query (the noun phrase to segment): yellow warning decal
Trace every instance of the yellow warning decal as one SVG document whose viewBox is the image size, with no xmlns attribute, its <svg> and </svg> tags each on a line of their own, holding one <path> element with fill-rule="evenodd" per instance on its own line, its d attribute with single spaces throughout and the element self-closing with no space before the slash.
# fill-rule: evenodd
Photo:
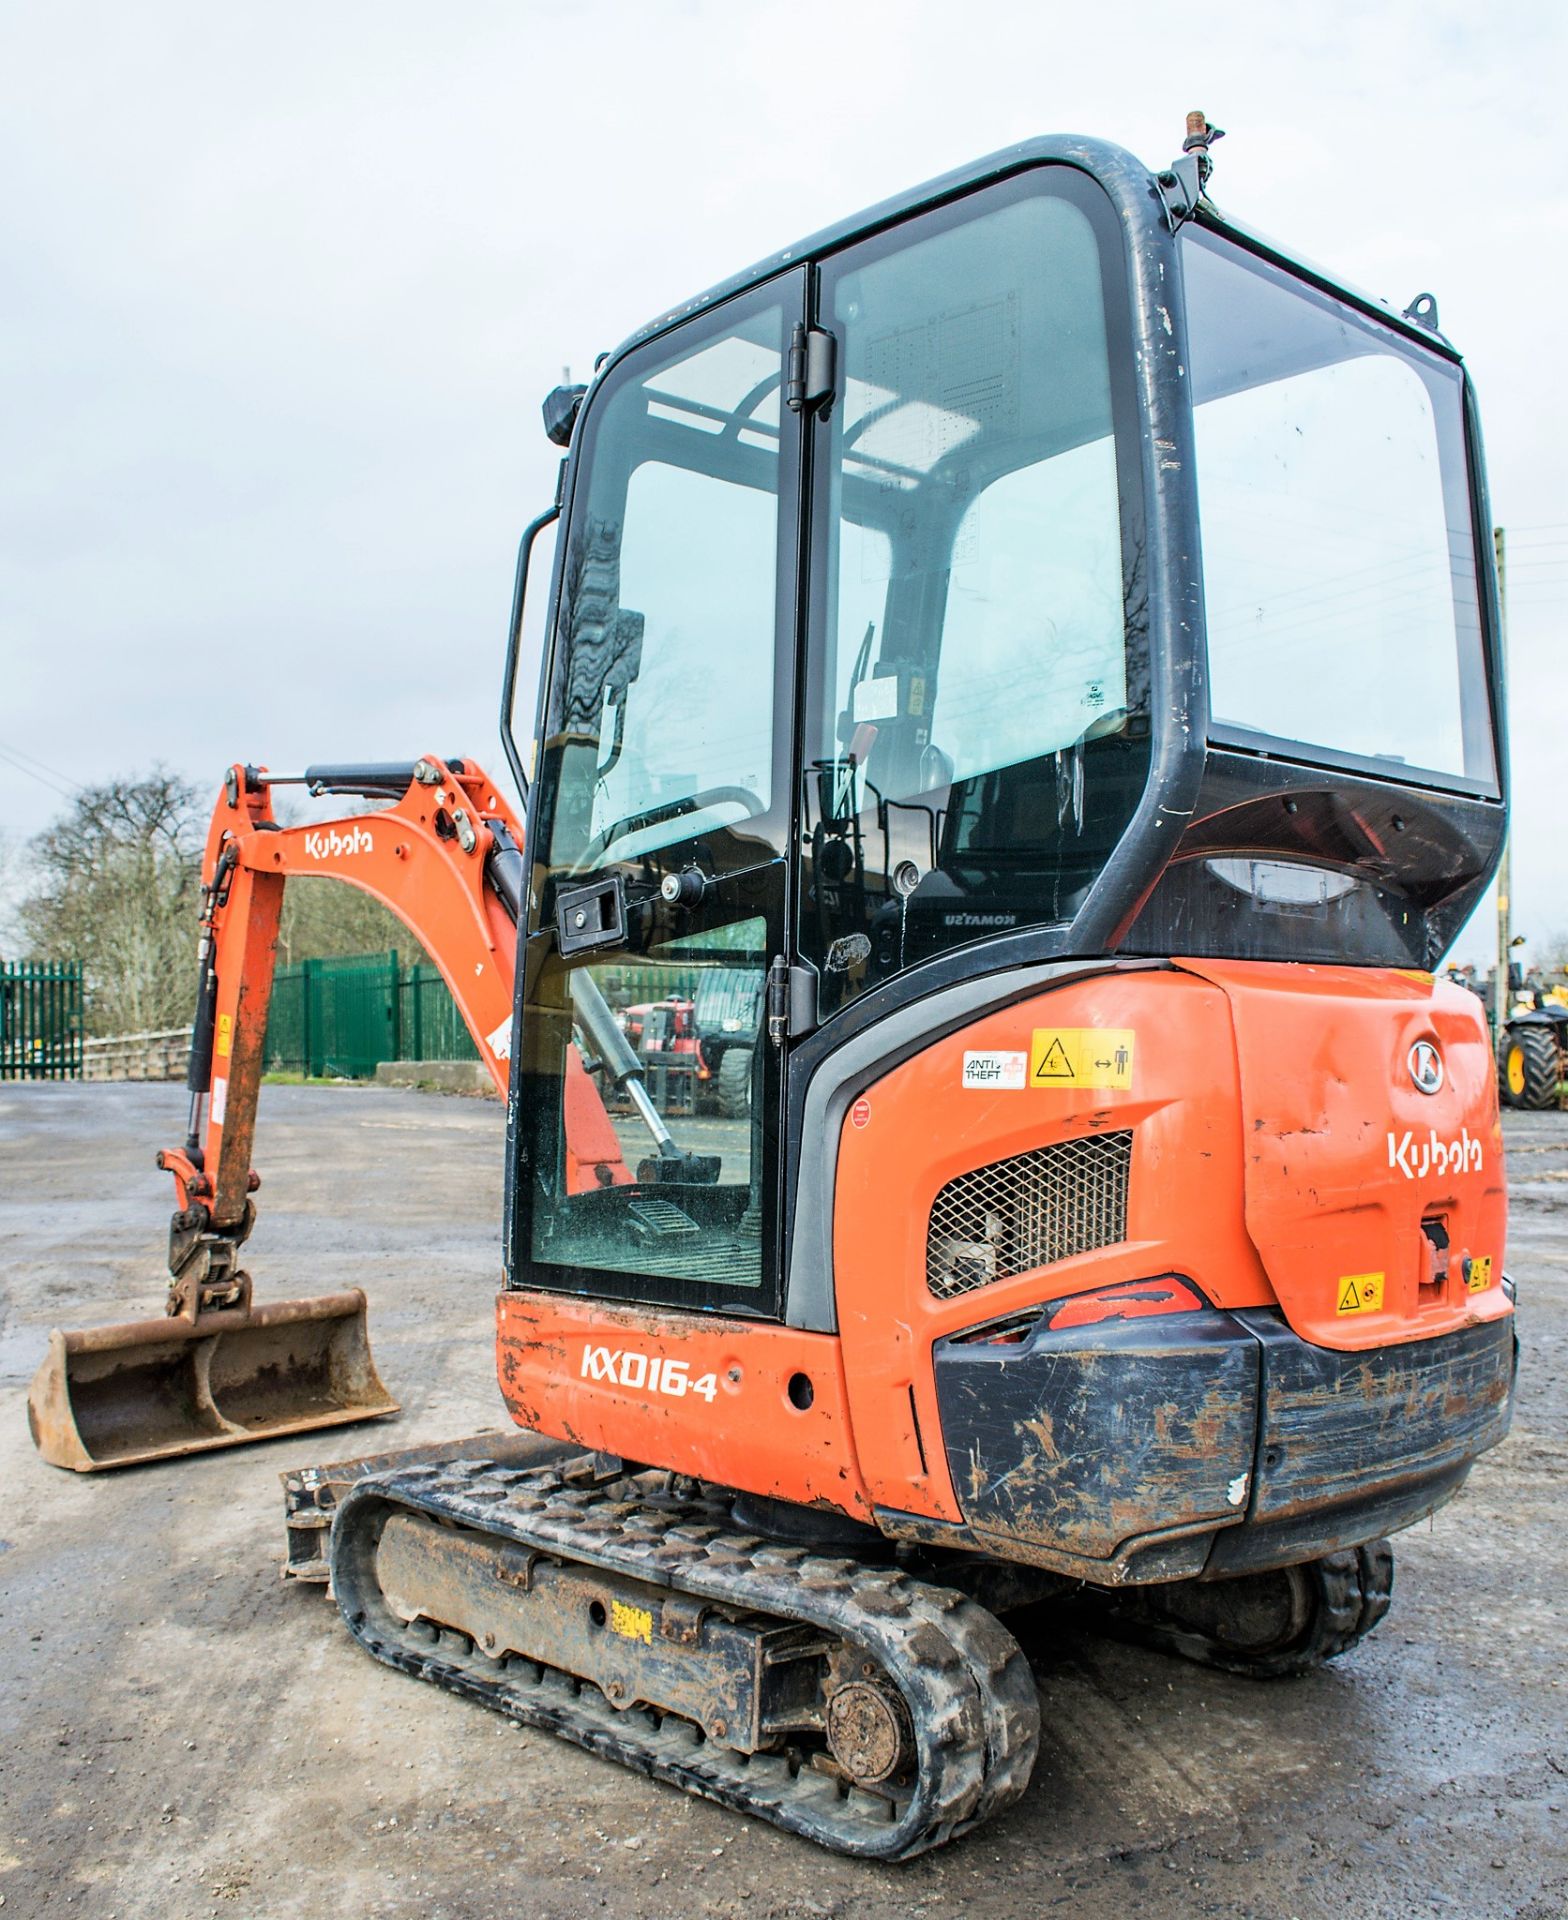
<svg viewBox="0 0 1568 1920">
<path fill-rule="evenodd" d="M 229 1013 L 218 1016 L 216 1031 L 215 1051 L 219 1058 L 228 1058 L 231 1053 L 233 1018 Z"/>
<path fill-rule="evenodd" d="M 1337 1284 L 1338 1291 L 1336 1313 L 1342 1315 L 1378 1311 L 1383 1307 L 1385 1278 L 1384 1272 L 1341 1276 Z"/>
<path fill-rule="evenodd" d="M 1492 1256 L 1473 1256 L 1465 1263 L 1464 1274 L 1466 1287 L 1471 1292 L 1484 1291 L 1490 1287 L 1492 1276 Z"/>
<path fill-rule="evenodd" d="M 610 1625 L 614 1633 L 621 1637 L 651 1645 L 652 1631 L 652 1615 L 650 1610 L 612 1599 L 610 1609 Z"/>
<path fill-rule="evenodd" d="M 1089 1029 L 1036 1029 L 1032 1035 L 1028 1083 L 1033 1088 L 1131 1090 L 1134 1059 L 1135 1031 L 1128 1029 L 1093 1028 Z"/>
</svg>

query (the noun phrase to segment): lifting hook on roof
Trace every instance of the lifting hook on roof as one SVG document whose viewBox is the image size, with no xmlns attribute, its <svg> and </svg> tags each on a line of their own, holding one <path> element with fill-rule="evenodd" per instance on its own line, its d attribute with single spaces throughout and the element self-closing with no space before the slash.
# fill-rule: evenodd
<svg viewBox="0 0 1568 1920">
<path fill-rule="evenodd" d="M 1209 150 L 1213 142 L 1225 137 L 1223 129 L 1211 126 L 1202 110 L 1191 110 L 1186 117 L 1186 133 L 1182 149 L 1184 155 L 1196 152 L 1198 156 L 1197 166 L 1200 191 L 1205 190 L 1213 167 L 1213 160 Z"/>
<path fill-rule="evenodd" d="M 1224 130 L 1211 125 L 1202 110 L 1192 110 L 1186 116 L 1186 133 L 1181 156 L 1165 171 L 1155 177 L 1173 231 L 1195 211 L 1213 170 L 1213 160 L 1209 150 L 1213 142 L 1224 137 Z"/>
</svg>

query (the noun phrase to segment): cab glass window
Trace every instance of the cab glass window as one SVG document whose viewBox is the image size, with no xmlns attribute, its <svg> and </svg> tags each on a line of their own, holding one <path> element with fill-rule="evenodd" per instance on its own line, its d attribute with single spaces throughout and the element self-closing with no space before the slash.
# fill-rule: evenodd
<svg viewBox="0 0 1568 1920">
<path fill-rule="evenodd" d="M 1189 227 L 1183 237 L 1213 725 L 1221 734 L 1252 732 L 1399 770 L 1413 778 L 1491 783 L 1496 776 L 1483 662 L 1459 367 L 1215 236 Z"/>
<path fill-rule="evenodd" d="M 805 310 L 800 269 L 632 349 L 587 398 L 572 465 L 575 473 L 557 564 L 557 610 L 529 841 L 534 853 L 514 1122 L 521 1171 L 510 1223 L 512 1270 L 526 1285 L 765 1316 L 776 1310 L 778 1051 L 765 1044 L 765 995 L 772 957 L 788 944 L 784 921 L 792 784 L 801 422 L 781 405 L 788 332 Z M 564 914 L 614 907 L 585 942 L 573 942 Z M 559 908 L 559 894 L 579 888 L 578 907 Z"/>
<path fill-rule="evenodd" d="M 551 1020 L 538 1008 L 535 1020 L 550 1027 L 564 1075 L 546 1158 L 560 1171 L 534 1205 L 530 1242 L 535 1284 L 569 1284 L 584 1268 L 619 1277 L 619 1292 L 667 1291 L 689 1304 L 708 1304 L 736 1289 L 755 1296 L 762 1287 L 764 1172 L 758 1138 L 763 1112 L 766 921 L 754 915 L 696 935 L 580 965 L 568 980 L 569 1015 Z"/>
<path fill-rule="evenodd" d="M 591 403 L 585 424 L 586 498 L 574 500 L 561 575 L 555 663 L 544 727 L 549 866 L 560 877 L 649 854 L 706 829 L 775 821 L 783 790 L 774 762 L 784 722 L 775 693 L 780 560 L 780 395 L 784 346 L 782 306 L 754 302 L 729 334 L 654 362 Z"/>
<path fill-rule="evenodd" d="M 1147 661 L 1136 449 L 1121 239 L 1104 193 L 1075 170 L 1051 167 L 990 190 L 856 249 L 824 271 L 822 317 L 840 343 L 838 397 L 827 424 L 814 522 L 819 534 L 808 719 L 800 946 L 819 970 L 822 1015 L 925 958 L 994 933 L 1071 920 L 1105 864 L 1141 795 L 1148 767 Z"/>
</svg>

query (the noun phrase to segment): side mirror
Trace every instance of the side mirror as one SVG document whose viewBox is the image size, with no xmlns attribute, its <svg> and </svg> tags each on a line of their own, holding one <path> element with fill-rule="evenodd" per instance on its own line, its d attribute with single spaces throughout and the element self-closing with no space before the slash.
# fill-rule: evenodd
<svg viewBox="0 0 1568 1920">
<path fill-rule="evenodd" d="M 549 392 L 542 405 L 542 413 L 547 437 L 554 444 L 565 448 L 569 443 L 573 429 L 586 389 L 585 384 L 559 385 Z"/>
</svg>

